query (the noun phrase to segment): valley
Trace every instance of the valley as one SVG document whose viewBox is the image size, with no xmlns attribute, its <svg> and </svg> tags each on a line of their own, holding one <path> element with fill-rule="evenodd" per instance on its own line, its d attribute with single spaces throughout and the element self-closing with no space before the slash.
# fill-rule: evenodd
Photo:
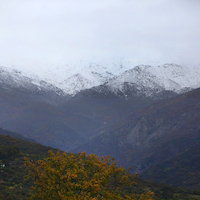
<svg viewBox="0 0 200 200">
<path fill-rule="evenodd" d="M 103 65 L 93 64 L 78 71 L 78 67 L 70 71 L 68 76 L 64 76 L 66 72 L 58 68 L 58 73 L 54 76 L 48 72 L 42 79 L 38 76 L 15 70 L 1 67 L 0 74 L 0 127 L 6 130 L 14 132 L 43 145 L 53 147 L 64 151 L 76 153 L 84 151 L 88 154 L 92 153 L 102 156 L 109 155 L 117 160 L 119 165 L 123 165 L 126 168 L 131 167 L 131 173 L 138 173 L 142 178 L 172 185 L 176 187 L 181 186 L 192 189 L 198 189 L 200 183 L 191 177 L 198 177 L 198 170 L 199 164 L 198 159 L 199 152 L 197 152 L 190 164 L 186 164 L 187 158 L 194 153 L 194 148 L 198 149 L 200 140 L 200 78 L 200 66 L 194 66 L 190 68 L 174 64 L 165 64 L 161 66 L 152 66 L 146 65 L 134 66 L 122 64 L 113 66 L 113 69 Z M 191 168 L 190 176 L 192 183 L 184 183 L 184 173 L 179 174 L 181 162 L 185 165 L 195 165 L 195 169 Z M 175 174 L 169 180 L 164 176 L 154 176 L 156 170 L 161 174 L 163 169 Z M 172 181 L 177 173 L 179 177 L 177 182 Z M 166 162 L 170 163 L 168 169 L 164 168 Z"/>
</svg>

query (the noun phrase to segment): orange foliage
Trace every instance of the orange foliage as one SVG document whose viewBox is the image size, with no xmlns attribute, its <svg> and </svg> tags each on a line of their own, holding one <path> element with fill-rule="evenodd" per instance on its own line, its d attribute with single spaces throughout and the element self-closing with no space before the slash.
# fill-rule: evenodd
<svg viewBox="0 0 200 200">
<path fill-rule="evenodd" d="M 86 156 L 84 152 L 76 155 L 71 153 L 69 154 L 65 153 L 61 154 L 59 151 L 56 155 L 49 150 L 49 157 L 45 159 L 34 162 L 30 162 L 26 157 L 25 160 L 25 164 L 29 170 L 29 174 L 27 178 L 33 177 L 35 185 L 32 189 L 33 189 L 33 193 L 30 199 L 55 200 L 83 200 L 94 199 L 92 200 L 101 199 L 113 199 L 117 200 L 128 199 L 137 199 L 144 200 L 146 199 L 151 200 L 153 195 L 150 193 L 143 195 L 139 195 L 139 196 L 135 194 L 131 196 L 124 194 L 121 190 L 122 187 L 129 186 L 135 183 L 130 181 L 129 174 L 121 167 L 117 167 L 117 162 L 112 159 L 108 156 L 104 158 L 105 157 L 99 157 L 93 154 Z"/>
</svg>

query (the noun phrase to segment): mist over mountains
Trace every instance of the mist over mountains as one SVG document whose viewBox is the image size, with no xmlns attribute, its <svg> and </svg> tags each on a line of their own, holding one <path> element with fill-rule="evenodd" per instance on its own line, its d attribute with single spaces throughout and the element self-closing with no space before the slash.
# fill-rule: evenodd
<svg viewBox="0 0 200 200">
<path fill-rule="evenodd" d="M 119 163 L 126 167 L 132 166 L 132 173 L 138 172 L 142 173 L 152 167 L 152 166 L 173 158 L 191 148 L 200 140 L 200 120 L 199 115 L 200 111 L 199 102 L 200 95 L 199 91 L 200 85 L 200 65 L 186 67 L 175 64 L 166 64 L 159 66 L 141 65 L 137 66 L 133 66 L 129 63 L 120 62 L 109 65 L 102 63 L 97 64 L 93 63 L 87 66 L 58 67 L 51 71 L 46 71 L 39 74 L 32 74 L 25 71 L 21 71 L 0 66 L 0 127 L 17 133 L 32 139 L 41 144 L 67 151 L 93 153 L 100 155 L 110 155 L 118 160 Z"/>
</svg>

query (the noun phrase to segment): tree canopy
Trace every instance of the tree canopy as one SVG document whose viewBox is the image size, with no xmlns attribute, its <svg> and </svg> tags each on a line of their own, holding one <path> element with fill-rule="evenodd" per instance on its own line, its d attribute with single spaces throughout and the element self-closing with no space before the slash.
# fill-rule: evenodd
<svg viewBox="0 0 200 200">
<path fill-rule="evenodd" d="M 99 157 L 93 154 L 87 155 L 83 152 L 84 153 L 75 154 L 69 153 L 71 154 L 57 152 L 55 155 L 52 151 L 49 151 L 49 157 L 43 160 L 39 160 L 34 162 L 29 160 L 25 157 L 25 165 L 27 166 L 29 173 L 26 178 L 33 178 L 35 185 L 32 187 L 33 193 L 29 199 L 54 200 L 69 200 L 74 199 L 83 200 L 94 199 L 92 200 L 101 199 L 113 199 L 117 200 L 130 199 L 139 199 L 141 200 L 146 199 L 150 200 L 153 198 L 153 194 L 150 191 L 145 194 L 131 194 L 129 191 L 127 194 L 126 189 L 133 184 L 137 184 L 133 180 L 133 175 L 131 175 L 122 167 L 117 167 L 117 163 L 112 157 L 112 160 L 109 156 L 103 157 Z"/>
</svg>

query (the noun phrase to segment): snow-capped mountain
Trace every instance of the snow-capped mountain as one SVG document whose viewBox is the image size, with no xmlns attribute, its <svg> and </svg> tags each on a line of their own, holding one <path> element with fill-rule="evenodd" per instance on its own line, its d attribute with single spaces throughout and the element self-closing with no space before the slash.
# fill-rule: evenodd
<svg viewBox="0 0 200 200">
<path fill-rule="evenodd" d="M 53 67 L 47 70 L 41 70 L 36 76 L 30 73 L 21 72 L 15 69 L 9 69 L 1 67 L 0 80 L 1 81 L 9 83 L 19 87 L 25 86 L 25 87 L 33 85 L 37 86 L 38 90 L 43 89 L 40 87 L 56 90 L 59 92 L 74 95 L 83 90 L 93 88 L 98 92 L 98 90 L 103 91 L 102 87 L 108 91 L 117 94 L 121 93 L 126 97 L 128 93 L 134 92 L 142 94 L 146 96 L 150 96 L 156 93 L 166 90 L 172 91 L 178 93 L 188 90 L 200 87 L 200 65 L 190 67 L 173 64 L 166 64 L 158 66 L 143 65 L 135 66 L 128 62 L 105 63 L 90 63 L 88 64 L 79 62 L 78 64 L 58 67 Z"/>
<path fill-rule="evenodd" d="M 40 79 L 38 76 L 34 75 L 28 75 L 25 73 L 21 71 L 14 69 L 6 67 L 0 67 L 0 85 L 1 95 L 9 96 L 10 95 L 14 97 L 15 99 L 15 96 L 21 96 L 22 100 L 25 99 L 30 99 L 30 101 L 40 102 L 44 102 L 53 105 L 57 105 L 61 103 L 65 100 L 69 98 L 69 97 L 70 96 L 63 92 L 63 90 L 57 87 L 56 86 L 45 81 Z"/>
<path fill-rule="evenodd" d="M 47 82 L 41 79 L 36 75 L 33 75 L 30 77 L 25 73 L 16 69 L 14 69 L 0 66 L 0 80 L 1 86 L 9 88 L 11 85 L 11 87 L 20 88 L 27 88 L 34 91 L 49 90 L 49 91 L 51 90 L 58 94 L 58 95 L 62 95 L 64 94 L 62 90 L 58 88 L 54 85 Z"/>
<path fill-rule="evenodd" d="M 93 63 L 94 62 L 88 63 L 82 63 L 81 61 L 76 64 L 69 65 L 57 67 L 52 67 L 48 70 L 42 71 L 39 72 L 40 79 L 43 79 L 48 82 L 60 88 L 65 92 L 69 94 L 74 95 L 80 91 L 82 90 L 91 88 L 95 86 L 101 85 L 108 81 L 114 77 L 119 75 L 125 71 L 132 68 L 133 67 L 135 67 L 128 62 L 122 62 L 122 61 L 106 63 L 107 62 Z"/>
<path fill-rule="evenodd" d="M 145 94 L 145 96 L 150 96 L 156 93 L 166 90 L 172 91 L 177 93 L 181 93 L 183 91 L 193 89 L 200 87 L 200 66 L 191 67 L 187 67 L 179 65 L 173 64 L 165 64 L 161 66 L 157 66 L 143 65 L 137 66 L 124 72 L 120 76 L 116 76 L 106 83 L 104 85 L 104 89 L 105 87 L 111 91 L 116 94 L 123 93 L 126 97 L 127 89 L 127 85 L 129 89 L 134 88 L 135 91 L 139 93 Z"/>
<path fill-rule="evenodd" d="M 175 91 L 176 92 L 180 92 L 183 88 L 187 88 L 187 87 L 191 88 L 195 88 L 200 87 L 200 65 L 198 66 L 183 66 L 175 64 L 163 64 L 165 65 L 157 66 L 148 66 L 142 65 L 144 66 L 138 66 L 138 70 L 139 68 L 145 74 L 146 72 L 149 76 L 149 77 L 153 78 L 156 82 L 167 90 Z"/>
</svg>

